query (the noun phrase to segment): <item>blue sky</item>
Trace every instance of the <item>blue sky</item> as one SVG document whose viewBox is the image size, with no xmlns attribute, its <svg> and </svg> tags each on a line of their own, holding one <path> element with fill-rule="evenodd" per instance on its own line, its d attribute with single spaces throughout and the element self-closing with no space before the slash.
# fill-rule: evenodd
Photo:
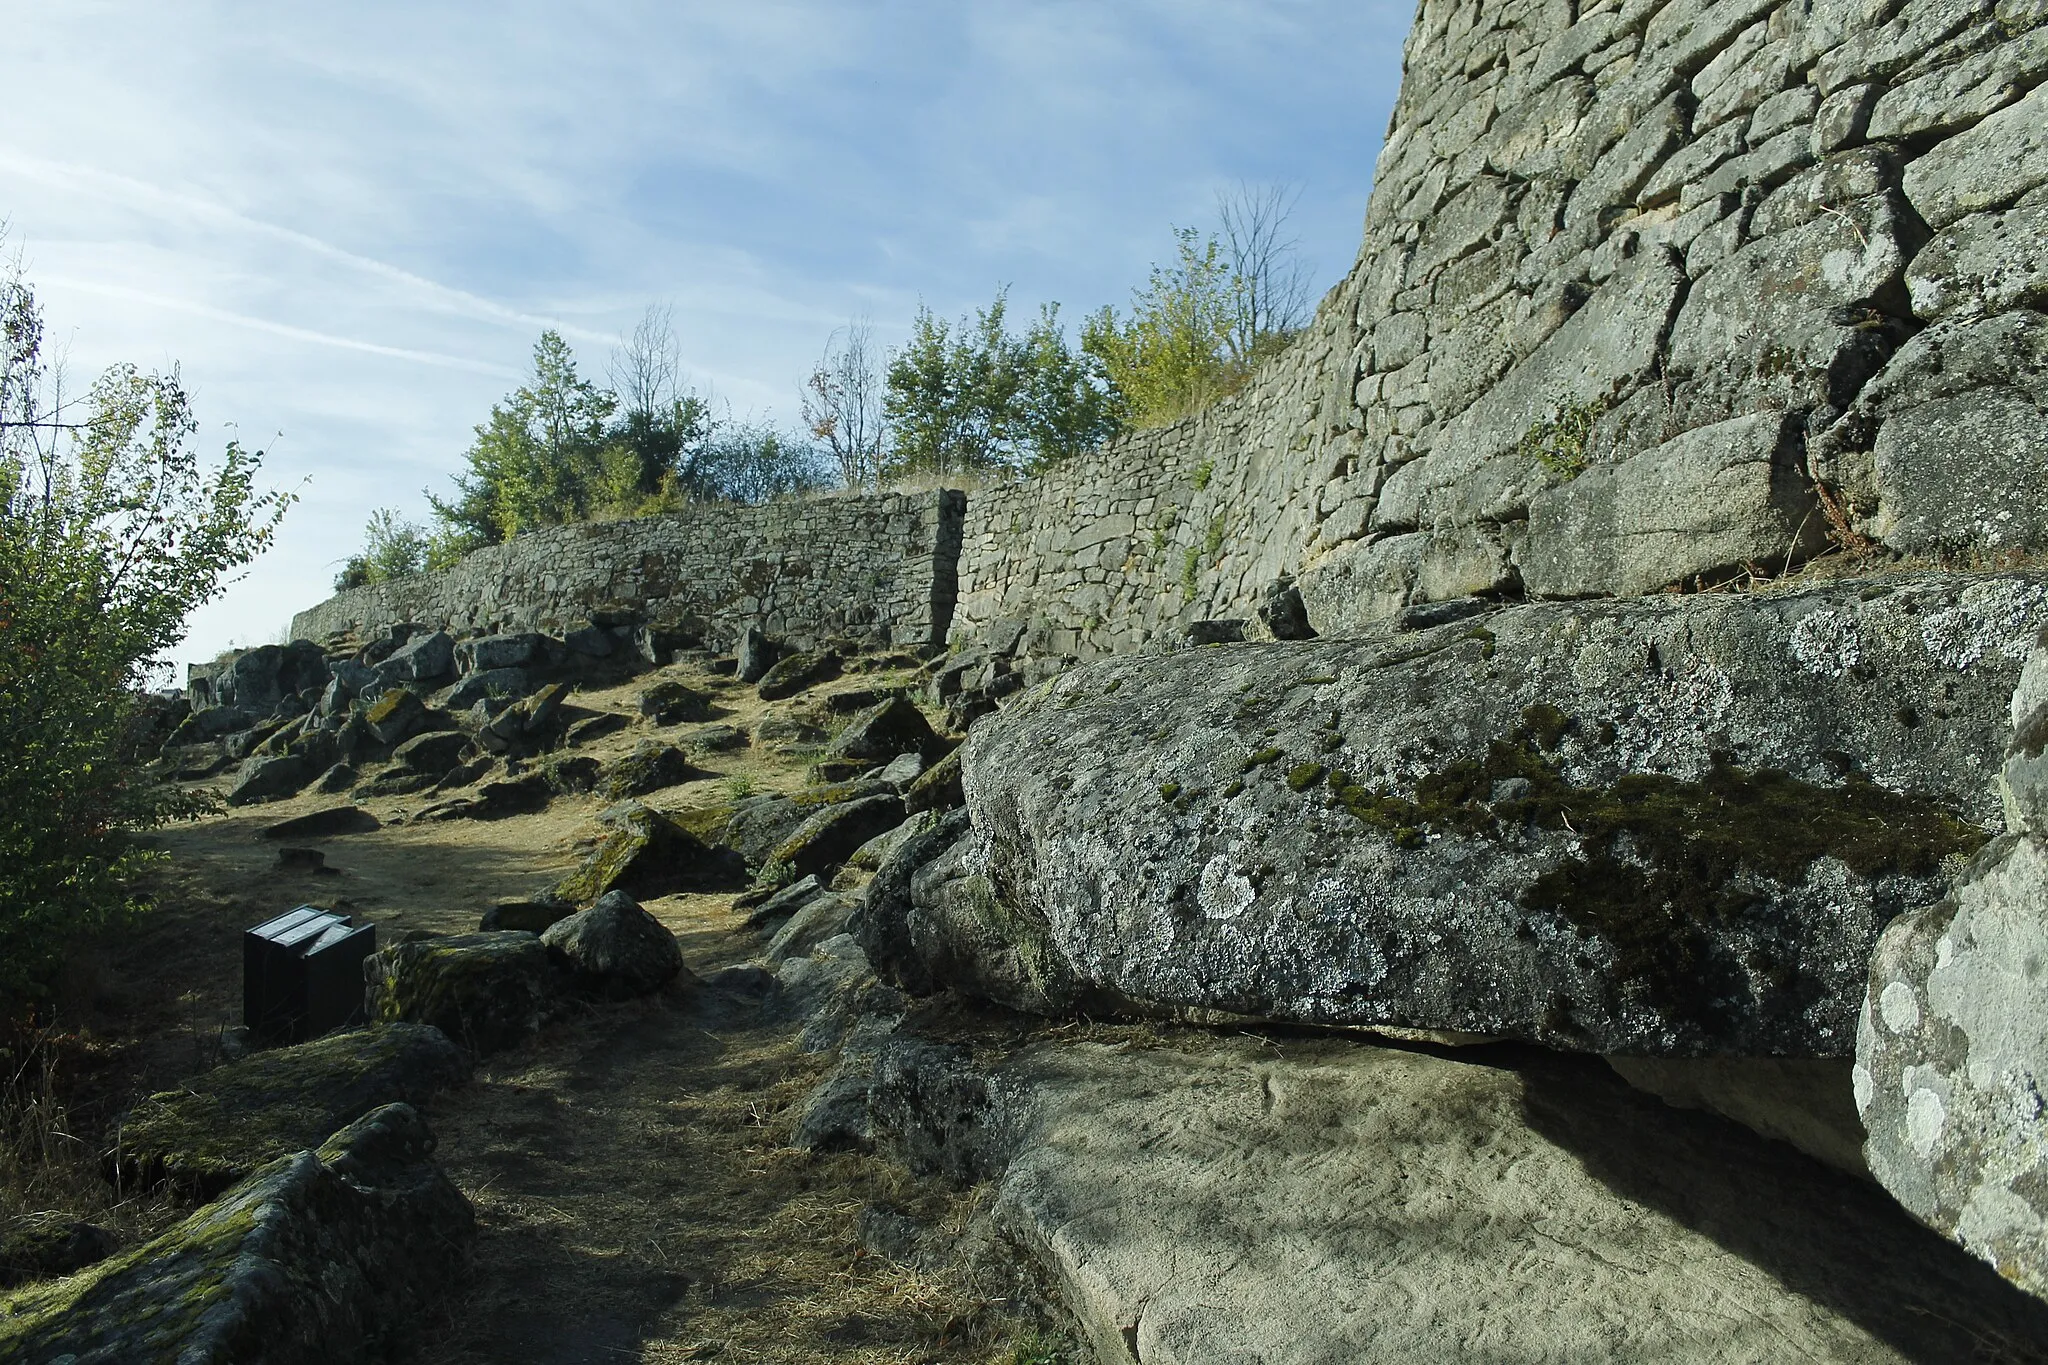
<svg viewBox="0 0 2048 1365">
<path fill-rule="evenodd" d="M 0 138 L 0 208 L 75 378 L 118 360 L 182 368 L 213 446 L 232 435 L 269 450 L 268 477 L 302 494 L 273 552 L 195 620 L 180 659 L 274 638 L 294 611 L 321 599 L 374 506 L 424 515 L 423 487 L 445 488 L 475 425 L 513 385 L 541 328 L 561 329 L 593 375 L 650 301 L 671 304 L 688 377 L 742 414 L 795 421 L 798 386 L 835 328 L 866 314 L 883 346 L 900 342 L 920 301 L 951 317 L 988 301 L 1003 283 L 1020 309 L 1057 299 L 1069 320 L 1128 293 L 1171 249 L 1170 224 L 1211 225 L 1216 194 L 1240 181 L 1299 186 L 1293 226 L 1320 290 L 1340 279 L 1353 257 L 1412 7 L 1373 0 L 1098 0 L 1094 3 L 879 2 L 262 4 L 1 0 L 9 98 Z"/>
</svg>

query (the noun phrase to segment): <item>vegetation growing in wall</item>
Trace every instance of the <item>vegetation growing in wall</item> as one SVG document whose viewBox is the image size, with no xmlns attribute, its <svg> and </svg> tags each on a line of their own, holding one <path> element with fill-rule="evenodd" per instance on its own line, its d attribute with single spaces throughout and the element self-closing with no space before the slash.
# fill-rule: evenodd
<svg viewBox="0 0 2048 1365">
<path fill-rule="evenodd" d="M 1610 404 L 1604 398 L 1582 403 L 1560 396 L 1550 416 L 1531 425 L 1518 444 L 1517 453 L 1521 458 L 1533 460 L 1550 473 L 1566 480 L 1574 479 L 1591 465 L 1590 443 L 1594 425 Z"/>
</svg>

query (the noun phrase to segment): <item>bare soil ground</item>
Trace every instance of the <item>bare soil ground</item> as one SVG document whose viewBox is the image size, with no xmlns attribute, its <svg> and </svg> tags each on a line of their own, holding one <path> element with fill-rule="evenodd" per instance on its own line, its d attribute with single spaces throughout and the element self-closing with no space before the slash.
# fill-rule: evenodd
<svg viewBox="0 0 2048 1365">
<path fill-rule="evenodd" d="M 466 1285 L 425 1328 L 416 1358 L 438 1362 L 774 1361 L 917 1362 L 1053 1361 L 1057 1354 L 1035 1342 L 1036 1303 L 1006 1295 L 1013 1270 L 944 1269 L 921 1273 L 863 1250 L 855 1227 L 863 1207 L 884 1207 L 946 1232 L 966 1228 L 980 1195 L 921 1180 L 881 1159 L 854 1153 L 813 1157 L 787 1145 L 797 1107 L 829 1063 L 796 1047 L 796 1026 L 768 1019 L 758 1002 L 688 985 L 640 1002 L 592 1007 L 478 1066 L 472 1085 L 438 1098 L 428 1112 L 443 1166 L 476 1208 L 481 1233 Z M 324 851 L 322 872 L 284 871 L 262 828 L 338 800 L 315 795 L 227 813 L 163 832 L 158 913 L 78 972 L 63 1063 L 70 1124 L 104 1144 L 117 1114 L 137 1098 L 218 1062 L 223 1034 L 239 1020 L 240 931 L 299 903 L 375 920 L 382 930 L 468 931 L 494 902 L 525 898 L 553 883 L 598 842 L 603 796 L 558 798 L 546 811 L 489 821 L 405 822 L 435 796 L 368 801 L 385 827 L 373 833 L 295 842 Z M 628 727 L 574 752 L 608 760 L 650 736 L 681 744 L 706 775 L 646 799 L 671 811 L 725 803 L 741 793 L 801 788 L 810 753 L 753 747 L 709 755 L 690 748 L 691 725 L 655 729 L 636 716 Z M 715 722 L 747 728 L 769 708 L 830 726 L 818 695 L 897 679 L 861 674 L 773 708 L 723 678 L 678 668 L 576 695 L 576 706 L 631 714 L 639 692 L 672 677 L 716 694 Z M 761 948 L 727 895 L 685 894 L 645 903 L 676 934 L 696 975 L 751 958 Z M 46 1206 L 115 1225 L 128 1238 L 151 1235 L 183 1213 L 165 1200 L 90 1189 L 73 1161 L 63 1186 L 42 1191 Z"/>
</svg>

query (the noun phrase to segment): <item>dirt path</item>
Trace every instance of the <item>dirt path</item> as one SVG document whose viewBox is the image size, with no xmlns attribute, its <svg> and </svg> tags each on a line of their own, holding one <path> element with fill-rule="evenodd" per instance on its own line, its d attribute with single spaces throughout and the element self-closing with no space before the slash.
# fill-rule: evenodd
<svg viewBox="0 0 2048 1365">
<path fill-rule="evenodd" d="M 862 1250 L 858 1216 L 870 1205 L 957 1230 L 969 1219 L 975 1195 L 920 1181 L 881 1159 L 852 1154 L 814 1157 L 787 1146 L 795 1109 L 828 1065 L 796 1048 L 796 1025 L 770 1019 L 760 1002 L 712 988 L 678 988 L 642 1002 L 589 1007 L 520 1048 L 483 1061 L 470 1086 L 440 1097 L 428 1112 L 444 1167 L 477 1209 L 480 1233 L 467 1290 L 427 1327 L 416 1358 L 436 1362 L 516 1361 L 552 1365 L 630 1361 L 1010 1362 L 1019 1325 L 985 1275 L 952 1269 L 924 1275 Z M 192 1039 L 163 1041 L 148 1073 L 177 1075 L 238 1012 L 238 930 L 301 901 L 370 918 L 384 930 L 470 931 L 491 903 L 527 897 L 561 877 L 598 840 L 601 797 L 559 798 L 544 812 L 485 822 L 399 823 L 431 796 L 369 802 L 385 829 L 308 843 L 326 854 L 326 872 L 284 872 L 261 828 L 336 800 L 312 796 L 215 817 L 165 834 L 182 931 L 168 937 L 193 985 L 179 997 Z M 692 971 L 703 976 L 759 953 L 729 895 L 673 895 L 646 904 L 678 937 Z M 692 757 L 706 775 L 649 799 L 668 810 L 720 804 L 738 791 L 794 790 L 804 784 L 803 756 L 751 750 Z M 686 742 L 689 728 L 655 731 L 640 723 L 578 751 L 606 760 L 649 736 Z M 724 687 L 717 721 L 746 726 L 765 709 L 749 694 Z M 575 698 L 585 708 L 627 711 L 647 678 Z"/>
</svg>

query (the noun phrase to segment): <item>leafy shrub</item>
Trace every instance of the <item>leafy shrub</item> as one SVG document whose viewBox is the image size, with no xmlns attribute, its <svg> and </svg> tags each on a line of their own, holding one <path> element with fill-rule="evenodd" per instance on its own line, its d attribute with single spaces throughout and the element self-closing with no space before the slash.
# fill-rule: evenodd
<svg viewBox="0 0 2048 1365">
<path fill-rule="evenodd" d="M 256 490 L 253 480 L 262 456 L 231 442 L 217 463 L 204 462 L 190 445 L 198 427 L 177 374 L 144 373 L 125 364 L 106 371 L 81 400 L 68 400 L 41 355 L 42 318 L 18 266 L 0 279 L 0 674 L 0 958 L 0 1022 L 18 1022 L 44 994 L 71 944 L 137 910 L 130 879 L 145 858 L 132 833 L 193 810 L 195 803 L 148 777 L 141 751 L 145 728 L 139 691 L 196 606 L 218 594 L 231 573 L 266 549 L 293 495 Z"/>
</svg>

